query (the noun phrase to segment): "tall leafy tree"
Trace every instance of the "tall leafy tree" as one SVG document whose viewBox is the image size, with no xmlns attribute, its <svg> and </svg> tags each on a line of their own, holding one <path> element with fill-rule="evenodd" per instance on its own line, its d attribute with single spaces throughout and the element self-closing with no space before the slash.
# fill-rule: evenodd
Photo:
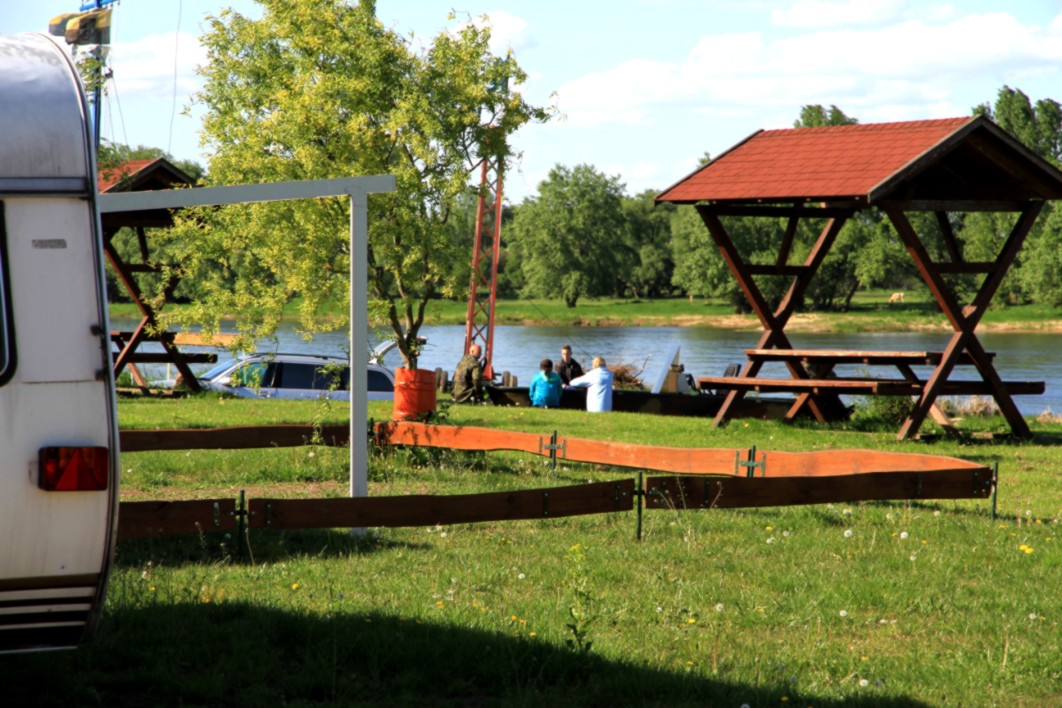
<svg viewBox="0 0 1062 708">
<path fill-rule="evenodd" d="M 513 56 L 495 57 L 488 48 L 489 30 L 470 23 L 455 31 L 441 33 L 423 50 L 379 23 L 372 0 L 351 4 L 338 0 L 260 0 L 262 19 L 251 19 L 229 9 L 212 18 L 202 40 L 208 59 L 200 71 L 206 83 L 195 99 L 205 107 L 202 140 L 211 155 L 208 175 L 213 184 L 253 183 L 381 174 L 396 176 L 397 193 L 370 197 L 368 263 L 373 313 L 389 325 L 407 367 L 416 367 L 418 334 L 428 299 L 463 286 L 453 260 L 470 257 L 445 230 L 456 198 L 467 192 L 471 166 L 485 153 L 504 160 L 511 154 L 510 135 L 527 122 L 548 119 L 548 111 L 528 104 L 516 88 L 526 77 Z M 301 325 L 308 333 L 345 326 L 345 317 L 324 318 L 322 305 L 349 297 L 348 208 L 337 199 L 312 202 L 262 204 L 203 213 L 173 233 L 184 249 L 185 269 L 205 263 L 236 274 L 233 287 L 213 287 L 186 318 L 215 328 L 223 314 L 236 313 L 241 331 L 257 337 L 273 332 L 286 301 L 299 297 Z M 256 268 L 239 268 L 250 261 Z"/>
<path fill-rule="evenodd" d="M 519 251 L 519 260 L 524 280 L 522 295 L 532 297 L 562 297 L 568 307 L 575 307 L 580 298 L 608 295 L 616 290 L 617 276 L 633 260 L 628 237 L 629 223 L 623 211 L 624 185 L 615 177 L 608 177 L 587 164 L 569 168 L 557 164 L 538 188 L 538 196 L 523 203 L 517 210 L 509 233 L 514 249 Z"/>
<path fill-rule="evenodd" d="M 990 118 L 1039 156 L 1057 166 L 1062 165 L 1062 104 L 1048 97 L 1034 102 L 1021 90 L 1003 86 L 998 92 L 994 105 L 983 104 L 974 108 L 973 113 Z M 1055 292 L 1060 285 L 1057 270 L 1058 257 L 1054 251 L 1058 244 L 1057 219 L 1053 217 L 1054 206 L 1050 202 L 1027 237 L 1023 251 L 1008 272 L 1000 288 L 998 298 L 1005 303 L 1016 303 L 1030 300 L 1051 304 L 1062 302 L 1062 290 Z M 961 217 L 960 226 L 966 257 L 972 260 L 992 260 L 998 253 L 1002 236 L 1010 232 L 1016 218 L 1012 213 L 969 213 Z M 967 291 L 973 286 L 972 282 L 967 284 Z"/>
<path fill-rule="evenodd" d="M 619 281 L 623 288 L 635 297 L 658 297 L 669 293 L 674 266 L 671 243 L 670 220 L 676 206 L 669 204 L 654 206 L 655 192 L 650 190 L 633 197 L 624 197 L 622 204 L 630 229 L 626 232 L 630 239 L 629 249 L 634 257 L 629 270 L 619 274 Z"/>
</svg>

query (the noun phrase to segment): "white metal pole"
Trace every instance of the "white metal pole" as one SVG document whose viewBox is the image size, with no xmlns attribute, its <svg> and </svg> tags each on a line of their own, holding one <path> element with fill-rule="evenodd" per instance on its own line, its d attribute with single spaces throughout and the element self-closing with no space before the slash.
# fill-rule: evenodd
<svg viewBox="0 0 1062 708">
<path fill-rule="evenodd" d="M 367 479 L 368 456 L 366 435 L 367 425 L 367 390 L 368 352 L 366 338 L 368 333 L 367 290 L 367 241 L 368 235 L 367 192 L 355 191 L 351 193 L 350 208 L 350 346 L 351 368 L 350 407 L 350 497 L 364 497 L 368 496 Z M 355 376 L 360 385 L 355 385 Z"/>
</svg>

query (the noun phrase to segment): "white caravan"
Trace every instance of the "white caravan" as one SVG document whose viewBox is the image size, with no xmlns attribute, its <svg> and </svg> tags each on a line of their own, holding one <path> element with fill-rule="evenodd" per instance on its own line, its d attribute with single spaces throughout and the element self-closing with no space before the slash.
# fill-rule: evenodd
<svg viewBox="0 0 1062 708">
<path fill-rule="evenodd" d="M 96 203 L 96 172 L 85 97 L 75 70 L 64 51 L 43 35 L 0 36 L 0 451 L 0 652 L 74 647 L 91 635 L 98 621 L 113 553 L 117 514 L 118 433 L 110 357 L 99 218 Z"/>
</svg>

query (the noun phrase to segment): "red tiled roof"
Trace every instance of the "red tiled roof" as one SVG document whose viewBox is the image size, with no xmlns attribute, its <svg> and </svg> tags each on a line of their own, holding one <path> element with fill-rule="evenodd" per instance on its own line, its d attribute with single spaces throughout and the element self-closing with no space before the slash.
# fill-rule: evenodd
<svg viewBox="0 0 1062 708">
<path fill-rule="evenodd" d="M 106 192 L 124 179 L 135 175 L 162 158 L 152 158 L 127 161 L 114 166 L 106 167 L 101 167 L 98 171 L 98 191 L 102 193 Z"/>
<path fill-rule="evenodd" d="M 934 120 L 760 131 L 663 192 L 656 201 L 691 202 L 706 200 L 754 200 L 825 199 L 867 197 L 872 190 L 976 118 L 966 117 Z"/>
</svg>

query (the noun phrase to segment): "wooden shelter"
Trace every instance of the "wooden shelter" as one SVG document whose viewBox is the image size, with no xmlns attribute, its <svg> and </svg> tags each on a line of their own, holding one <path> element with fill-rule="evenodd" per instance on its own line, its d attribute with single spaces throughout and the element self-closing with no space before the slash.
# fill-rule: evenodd
<svg viewBox="0 0 1062 708">
<path fill-rule="evenodd" d="M 974 332 L 1047 200 L 1062 199 L 1062 173 L 984 116 L 907 122 L 760 131 L 659 194 L 656 201 L 695 205 L 714 241 L 763 326 L 763 333 L 738 376 L 700 379 L 700 385 L 729 391 L 714 424 L 724 424 L 734 403 L 748 391 L 791 391 L 797 396 L 788 418 L 806 409 L 819 420 L 826 420 L 839 394 L 917 396 L 917 403 L 897 434 L 900 440 L 915 435 L 929 414 L 947 428 L 952 424 L 934 404 L 939 395 L 992 395 L 1016 436 L 1029 437 L 1029 429 L 1013 401 L 1012 395 L 1043 393 L 1043 382 L 1003 382 Z M 784 329 L 845 222 L 857 211 L 873 207 L 885 212 L 954 332 L 941 352 L 854 352 L 793 349 Z M 995 260 L 968 261 L 948 216 L 955 212 L 1011 212 L 1017 217 Z M 739 252 L 723 221 L 733 216 L 785 219 L 775 263 L 751 263 Z M 789 261 L 800 219 L 824 219 L 824 226 L 802 264 Z M 907 214 L 914 212 L 933 212 L 947 258 L 934 260 L 924 234 L 918 234 Z M 830 377 L 834 365 L 852 362 L 897 368 L 902 378 Z M 945 278 L 955 274 L 979 274 L 985 276 L 971 303 L 963 305 Z M 765 275 L 789 277 L 790 285 L 777 307 L 771 308 L 754 278 Z M 783 361 L 791 374 L 787 380 L 757 377 L 766 361 Z M 948 381 L 956 365 L 974 366 L 981 381 Z M 935 367 L 927 379 L 920 379 L 910 367 L 918 363 Z"/>
<path fill-rule="evenodd" d="M 172 363 L 188 386 L 194 390 L 198 388 L 197 379 L 188 367 L 188 363 L 209 363 L 217 360 L 214 354 L 190 354 L 179 352 L 175 335 L 161 328 L 156 317 L 157 313 L 146 305 L 144 294 L 136 278 L 136 273 L 161 273 L 164 266 L 152 258 L 146 232 L 146 228 L 165 228 L 173 225 L 172 211 L 165 209 L 144 211 L 103 213 L 101 217 L 105 253 L 118 278 L 141 313 L 141 320 L 133 331 L 111 331 L 110 336 L 118 351 L 114 355 L 114 373 L 115 379 L 127 366 L 138 385 L 146 389 L 147 384 L 137 367 L 137 363 Z M 135 191 L 150 191 L 194 186 L 192 178 L 164 158 L 129 161 L 98 169 L 98 190 L 100 194 Z M 134 228 L 139 248 L 139 261 L 131 262 L 122 257 L 114 243 L 115 236 L 124 227 Z M 139 345 L 148 341 L 158 341 L 164 350 L 159 354 L 138 352 Z M 166 301 L 171 298 L 179 282 L 179 277 L 171 272 L 164 290 Z"/>
</svg>

